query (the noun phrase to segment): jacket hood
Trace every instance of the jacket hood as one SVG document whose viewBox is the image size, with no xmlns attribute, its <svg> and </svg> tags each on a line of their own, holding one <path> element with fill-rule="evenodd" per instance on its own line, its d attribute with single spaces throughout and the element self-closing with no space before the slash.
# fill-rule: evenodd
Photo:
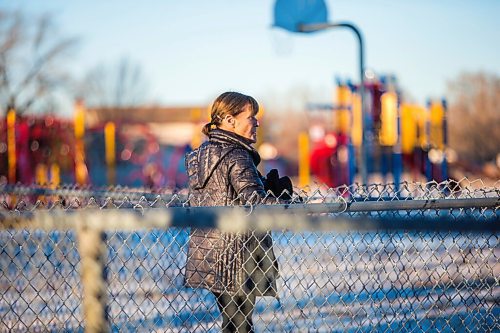
<svg viewBox="0 0 500 333">
<path fill-rule="evenodd" d="M 203 144 L 197 149 L 192 152 L 187 154 L 186 159 L 186 167 L 189 178 L 190 186 L 195 189 L 204 188 L 217 167 L 224 158 L 235 149 L 243 149 L 249 152 L 256 167 L 260 162 L 260 157 L 258 153 L 252 146 L 252 142 L 248 139 L 231 132 L 219 129 L 214 129 L 209 134 L 209 140 Z"/>
</svg>

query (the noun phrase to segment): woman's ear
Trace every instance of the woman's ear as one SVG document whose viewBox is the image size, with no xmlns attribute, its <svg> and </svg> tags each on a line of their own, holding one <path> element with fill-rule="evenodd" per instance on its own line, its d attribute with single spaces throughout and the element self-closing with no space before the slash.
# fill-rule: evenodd
<svg viewBox="0 0 500 333">
<path fill-rule="evenodd" d="M 230 127 L 234 128 L 235 126 L 235 121 L 236 121 L 234 117 L 231 115 L 226 115 L 224 119 L 224 120 L 227 124 Z"/>
</svg>

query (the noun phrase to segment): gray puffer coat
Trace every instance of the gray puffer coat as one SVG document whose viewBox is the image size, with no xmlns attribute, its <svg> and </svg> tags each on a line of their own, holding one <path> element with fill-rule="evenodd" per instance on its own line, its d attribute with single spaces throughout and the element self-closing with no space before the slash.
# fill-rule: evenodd
<svg viewBox="0 0 500 333">
<path fill-rule="evenodd" d="M 185 285 L 191 287 L 208 289 L 216 293 L 228 293 L 232 295 L 242 295 L 251 292 L 258 296 L 276 296 L 276 279 L 278 275 L 278 266 L 272 247 L 271 233 L 225 233 L 215 229 L 192 229 L 190 234 L 188 256 L 185 272 Z M 210 132 L 209 140 L 193 151 L 186 155 L 186 167 L 189 179 L 190 199 L 190 206 L 224 206 L 266 203 L 264 204 L 278 203 L 277 199 L 271 196 L 267 197 L 264 189 L 263 180 L 256 167 L 260 161 L 259 155 L 248 140 L 231 132 L 215 129 Z"/>
</svg>

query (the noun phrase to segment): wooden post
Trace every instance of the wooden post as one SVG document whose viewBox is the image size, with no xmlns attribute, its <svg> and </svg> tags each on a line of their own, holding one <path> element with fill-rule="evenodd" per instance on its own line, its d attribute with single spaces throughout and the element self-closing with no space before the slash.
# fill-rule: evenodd
<svg viewBox="0 0 500 333">
<path fill-rule="evenodd" d="M 84 216 L 78 222 L 77 236 L 78 234 L 78 249 L 81 259 L 80 274 L 83 290 L 83 305 L 85 328 L 85 332 L 89 333 L 106 332 L 110 331 L 108 320 L 107 307 L 107 289 L 105 265 L 106 253 L 105 233 L 99 228 L 89 226 Z"/>
</svg>

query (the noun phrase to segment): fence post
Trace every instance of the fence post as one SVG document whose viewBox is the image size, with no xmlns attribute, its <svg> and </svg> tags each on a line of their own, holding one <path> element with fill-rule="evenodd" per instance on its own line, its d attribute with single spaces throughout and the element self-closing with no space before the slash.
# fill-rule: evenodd
<svg viewBox="0 0 500 333">
<path fill-rule="evenodd" d="M 81 259 L 80 274 L 83 290 L 83 305 L 85 328 L 85 332 L 89 333 L 110 331 L 108 320 L 107 305 L 107 289 L 105 263 L 106 251 L 105 234 L 101 228 L 89 224 L 84 214 L 79 221 L 77 230 L 78 238 L 78 249 Z"/>
</svg>

